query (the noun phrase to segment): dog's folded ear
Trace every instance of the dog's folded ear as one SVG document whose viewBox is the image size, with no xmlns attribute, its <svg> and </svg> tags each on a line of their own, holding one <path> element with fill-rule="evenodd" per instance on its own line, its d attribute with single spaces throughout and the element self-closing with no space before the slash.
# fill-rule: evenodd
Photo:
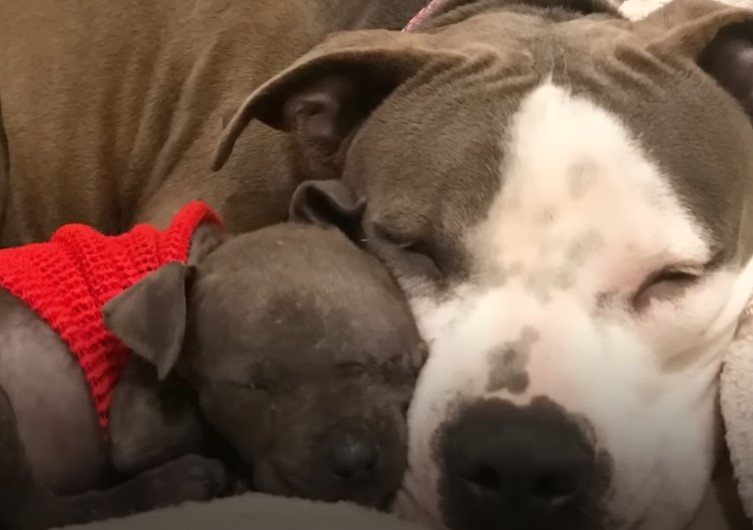
<svg viewBox="0 0 753 530">
<path fill-rule="evenodd" d="M 309 223 L 321 226 L 336 226 L 352 240 L 357 242 L 360 236 L 361 218 L 365 208 L 365 200 L 357 197 L 341 179 L 331 179 L 333 180 L 305 181 L 298 186 L 291 199 L 289 219 L 293 222 Z"/>
<path fill-rule="evenodd" d="M 636 29 L 648 31 L 651 35 L 650 51 L 681 57 L 688 57 L 713 78 L 730 94 L 735 97 L 753 121 L 753 10 L 734 7 L 712 0 L 674 0 L 636 23 Z"/>
<path fill-rule="evenodd" d="M 193 269 L 178 262 L 171 262 L 149 274 L 132 286 L 105 304 L 102 311 L 105 326 L 133 352 L 155 366 L 160 379 L 166 378 L 176 365 L 183 346 L 187 315 L 187 304 L 186 295 L 187 281 Z"/>
<path fill-rule="evenodd" d="M 305 166 L 314 167 L 318 173 L 303 175 L 304 179 L 338 178 L 338 167 L 348 141 L 359 124 L 396 88 L 430 60 L 442 53 L 429 43 L 430 35 L 382 30 L 365 30 L 335 34 L 313 49 L 290 67 L 254 91 L 242 104 L 223 132 L 215 156 L 213 168 L 219 171 L 228 159 L 238 138 L 253 119 L 259 120 L 269 126 L 292 133 L 294 147 L 305 160 Z"/>
</svg>

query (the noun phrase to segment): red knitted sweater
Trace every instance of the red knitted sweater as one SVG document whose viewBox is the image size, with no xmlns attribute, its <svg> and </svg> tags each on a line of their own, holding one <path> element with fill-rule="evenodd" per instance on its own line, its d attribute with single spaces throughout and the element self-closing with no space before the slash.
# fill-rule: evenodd
<svg viewBox="0 0 753 530">
<path fill-rule="evenodd" d="M 172 261 L 186 262 L 190 248 L 191 236 L 201 223 L 208 222 L 222 226 L 219 219 L 203 202 L 192 202 L 178 212 L 167 230 L 160 231 L 146 224 L 139 224 L 123 235 L 106 236 L 87 226 L 72 224 L 61 227 L 47 243 L 40 243 L 0 250 L 0 285 L 35 311 L 62 339 L 79 362 L 92 395 L 100 425 L 106 434 L 112 391 L 129 356 L 129 351 L 104 325 L 101 310 L 105 303 L 137 282 L 149 273 Z"/>
</svg>

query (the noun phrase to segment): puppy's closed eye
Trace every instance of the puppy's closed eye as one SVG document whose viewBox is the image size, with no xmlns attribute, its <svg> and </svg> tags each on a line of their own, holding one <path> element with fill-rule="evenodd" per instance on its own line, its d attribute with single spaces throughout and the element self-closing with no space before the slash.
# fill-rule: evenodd
<svg viewBox="0 0 753 530">
<path fill-rule="evenodd" d="M 367 371 L 367 367 L 361 363 L 354 361 L 346 360 L 348 361 L 340 361 L 336 363 L 334 367 L 337 373 L 342 376 L 353 376 L 362 375 Z"/>
<path fill-rule="evenodd" d="M 254 382 L 248 381 L 222 381 L 220 384 L 226 385 L 233 388 L 240 389 L 258 391 L 263 392 L 268 391 L 264 387 Z"/>
</svg>

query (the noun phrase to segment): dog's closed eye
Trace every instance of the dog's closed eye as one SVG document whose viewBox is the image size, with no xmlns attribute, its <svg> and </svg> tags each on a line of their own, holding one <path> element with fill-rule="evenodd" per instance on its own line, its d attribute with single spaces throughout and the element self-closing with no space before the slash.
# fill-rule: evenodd
<svg viewBox="0 0 753 530">
<path fill-rule="evenodd" d="M 437 253 L 429 241 L 416 237 L 409 237 L 397 235 L 379 227 L 374 227 L 377 237 L 388 244 L 411 256 L 411 260 L 415 262 L 425 269 L 430 269 L 437 274 L 442 272 L 437 255 Z"/>
<path fill-rule="evenodd" d="M 653 273 L 647 277 L 633 296 L 632 301 L 632 306 L 635 310 L 640 311 L 644 309 L 654 300 L 672 300 L 682 295 L 686 289 L 698 282 L 706 267 L 694 267 L 669 267 Z"/>
<path fill-rule="evenodd" d="M 367 372 L 367 367 L 363 364 L 359 362 L 355 361 L 348 360 L 346 361 L 339 361 L 334 365 L 335 369 L 339 375 L 344 376 L 354 376 L 362 375 Z"/>
<path fill-rule="evenodd" d="M 451 271 L 448 263 L 439 246 L 435 244 L 430 237 L 403 234 L 386 228 L 375 222 L 371 227 L 372 241 L 390 254 L 390 261 L 397 265 L 401 272 L 420 275 L 437 282 Z"/>
<path fill-rule="evenodd" d="M 219 384 L 222 384 L 232 388 L 248 390 L 259 391 L 267 391 L 267 389 L 260 385 L 256 383 L 249 381 L 223 381 Z"/>
</svg>

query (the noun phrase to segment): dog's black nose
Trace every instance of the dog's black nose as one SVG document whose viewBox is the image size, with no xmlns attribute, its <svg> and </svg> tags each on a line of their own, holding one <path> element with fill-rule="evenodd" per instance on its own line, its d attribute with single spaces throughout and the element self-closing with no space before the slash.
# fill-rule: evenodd
<svg viewBox="0 0 753 530">
<path fill-rule="evenodd" d="M 444 467 L 441 483 L 444 510 L 448 525 L 455 530 L 498 528 L 501 523 L 511 528 L 546 530 L 568 528 L 573 519 L 585 516 L 583 500 L 588 497 L 595 464 L 594 450 L 585 433 L 576 422 L 551 401 L 537 398 L 530 406 L 522 407 L 499 400 L 485 400 L 465 408 L 443 432 L 440 439 L 440 449 Z"/>
<path fill-rule="evenodd" d="M 330 439 L 330 451 L 329 466 L 332 472 L 340 479 L 347 482 L 352 482 L 367 479 L 374 473 L 379 459 L 379 450 L 376 441 L 372 435 L 364 429 L 350 427 L 348 428 L 339 428 L 331 432 Z"/>
</svg>

